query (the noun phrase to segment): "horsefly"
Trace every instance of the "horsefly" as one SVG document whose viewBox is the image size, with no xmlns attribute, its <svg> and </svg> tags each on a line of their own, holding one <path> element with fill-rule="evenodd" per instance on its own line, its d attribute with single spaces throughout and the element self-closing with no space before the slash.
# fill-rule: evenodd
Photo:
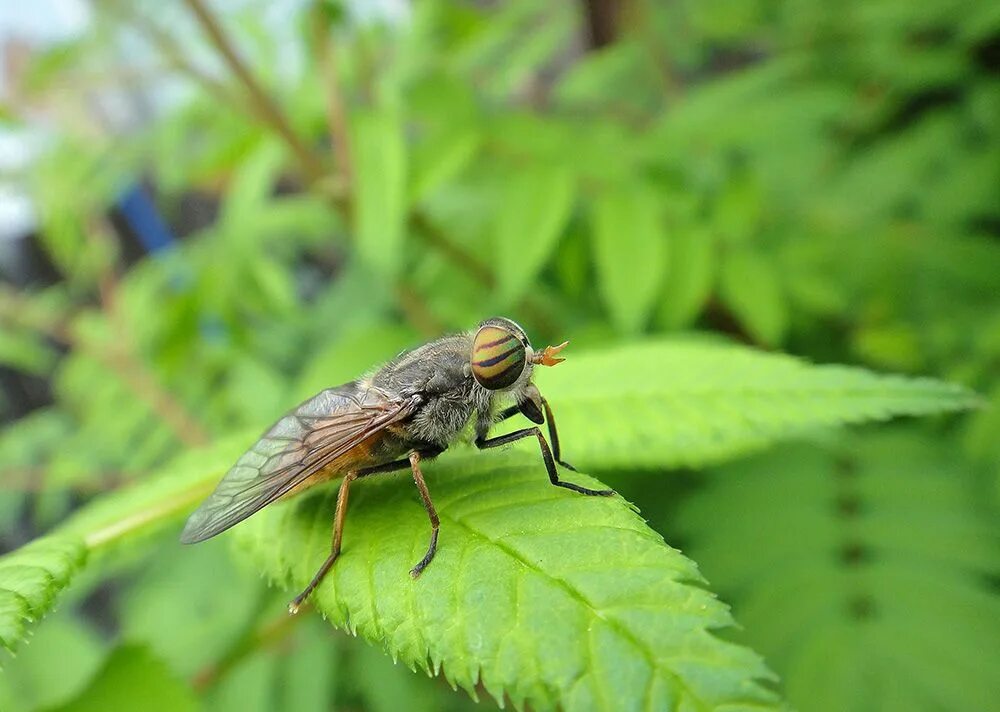
<svg viewBox="0 0 1000 712">
<path fill-rule="evenodd" d="M 589 489 L 560 479 L 556 464 L 576 470 L 561 459 L 560 445 L 551 408 L 532 381 L 534 366 L 553 366 L 565 360 L 557 356 L 569 342 L 535 351 L 522 328 L 511 320 L 498 317 L 483 321 L 476 330 L 440 338 L 400 355 L 370 375 L 318 393 L 278 421 L 230 469 L 213 492 L 189 518 L 180 538 L 183 543 L 197 543 L 223 532 L 273 502 L 298 493 L 321 482 L 342 477 L 335 510 L 331 551 L 306 588 L 291 603 L 288 610 L 294 614 L 323 579 L 339 557 L 350 488 L 354 481 L 367 476 L 409 468 L 431 523 L 429 549 L 409 573 L 416 578 L 432 561 L 438 544 L 439 520 L 419 464 L 444 452 L 474 419 L 475 444 L 480 450 L 501 446 L 523 438 L 536 437 L 551 484 L 586 495 L 609 496 L 613 491 Z M 492 425 L 519 414 L 536 424 L 504 435 L 487 437 Z M 537 426 L 547 422 L 551 446 Z"/>
</svg>

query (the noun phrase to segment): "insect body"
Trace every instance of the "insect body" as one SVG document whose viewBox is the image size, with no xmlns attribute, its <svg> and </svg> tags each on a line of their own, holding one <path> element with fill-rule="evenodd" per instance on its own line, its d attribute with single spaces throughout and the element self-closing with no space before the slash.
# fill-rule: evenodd
<svg viewBox="0 0 1000 712">
<path fill-rule="evenodd" d="M 485 320 L 472 332 L 444 337 L 404 353 L 369 376 L 319 393 L 273 425 L 231 468 L 213 492 L 189 518 L 180 538 L 186 544 L 211 538 L 248 517 L 270 503 L 327 480 L 342 477 L 335 511 L 331 552 L 308 586 L 289 606 L 294 614 L 330 569 L 339 555 L 350 486 L 354 480 L 374 474 L 409 468 L 431 522 L 431 535 L 427 553 L 409 572 L 416 578 L 431 561 L 437 548 L 439 521 L 420 468 L 420 461 L 440 455 L 473 419 L 475 423 L 475 445 L 484 450 L 528 437 L 536 437 L 551 483 L 587 495 L 612 495 L 611 490 L 593 490 L 559 479 L 556 463 L 575 470 L 561 459 L 560 446 L 551 408 L 531 380 L 535 365 L 553 366 L 564 360 L 556 356 L 566 344 L 534 351 L 520 326 L 503 317 Z M 537 425 L 504 435 L 488 438 L 490 426 L 520 413 Z M 547 420 L 552 449 L 538 427 Z M 500 409 L 504 397 L 513 404 Z"/>
</svg>

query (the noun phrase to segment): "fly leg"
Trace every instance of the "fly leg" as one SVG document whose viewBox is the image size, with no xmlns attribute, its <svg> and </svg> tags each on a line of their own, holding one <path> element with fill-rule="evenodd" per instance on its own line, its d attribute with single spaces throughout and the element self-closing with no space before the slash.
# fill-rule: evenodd
<svg viewBox="0 0 1000 712">
<path fill-rule="evenodd" d="M 340 554 L 343 530 L 347 507 L 350 487 L 354 480 L 371 475 L 401 470 L 411 466 L 411 459 L 402 459 L 392 462 L 348 472 L 341 483 L 336 504 L 331 550 L 328 556 L 305 589 L 289 604 L 289 612 L 293 614 L 297 613 L 304 602 L 320 583 L 332 567 Z M 435 457 L 440 451 L 425 451 L 425 457 Z M 426 490 L 426 485 L 422 491 L 427 503 Z M 433 538 L 436 544 L 436 528 Z"/>
<path fill-rule="evenodd" d="M 597 490 L 586 488 L 570 482 L 566 482 L 559 479 L 556 467 L 556 461 L 548 444 L 539 428 L 536 426 L 519 430 L 492 438 L 486 438 L 481 435 L 474 442 L 479 449 L 486 449 L 505 445 L 530 436 L 536 437 L 539 443 L 542 455 L 550 481 L 553 485 L 565 488 L 588 496 L 610 496 L 615 493 L 611 490 Z M 554 432 L 551 425 L 550 432 Z"/>
<path fill-rule="evenodd" d="M 414 451 L 409 454 L 409 463 L 412 470 L 414 481 L 420 494 L 431 524 L 432 531 L 428 549 L 423 558 L 411 569 L 410 573 L 413 578 L 417 578 L 431 561 L 436 551 L 439 532 L 439 518 L 434 507 L 420 467 L 421 452 Z"/>
<path fill-rule="evenodd" d="M 561 459 L 561 454 L 560 443 L 552 410 L 547 400 L 543 398 L 542 402 L 545 413 L 549 435 L 551 441 L 554 458 L 557 463 L 570 470 L 577 471 L 576 467 Z"/>
</svg>

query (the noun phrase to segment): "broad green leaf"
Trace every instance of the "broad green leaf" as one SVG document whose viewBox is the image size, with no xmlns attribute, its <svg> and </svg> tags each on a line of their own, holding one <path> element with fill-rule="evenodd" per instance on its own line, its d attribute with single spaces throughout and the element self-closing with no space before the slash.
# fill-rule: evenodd
<svg viewBox="0 0 1000 712">
<path fill-rule="evenodd" d="M 719 285 L 720 298 L 752 337 L 763 344 L 772 346 L 781 342 L 788 327 L 787 305 L 778 274 L 773 265 L 757 253 L 747 249 L 738 249 L 725 255 L 722 261 Z"/>
<path fill-rule="evenodd" d="M 395 277 L 402 266 L 402 253 L 405 231 L 407 184 L 407 159 L 402 126 L 399 118 L 395 113 L 385 110 L 379 113 L 369 112 L 355 114 L 352 135 L 352 155 L 355 186 L 354 227 L 358 254 L 367 265 L 385 277 Z"/>
<path fill-rule="evenodd" d="M 711 233 L 707 230 L 693 227 L 675 232 L 670 242 L 670 268 L 657 316 L 659 323 L 668 328 L 675 329 L 689 325 L 698 315 L 711 294 L 715 268 L 715 252 Z"/>
<path fill-rule="evenodd" d="M 962 410 L 979 404 L 979 398 L 962 387 L 928 379 L 912 379 L 836 365 L 815 366 L 786 355 L 773 354 L 729 344 L 677 340 L 650 342 L 574 355 L 571 345 L 564 353 L 567 361 L 554 368 L 540 369 L 535 380 L 553 408 L 565 457 L 571 463 L 589 468 L 690 466 L 718 462 L 819 427 L 886 419 L 899 415 L 917 415 Z"/>
<path fill-rule="evenodd" d="M 550 257 L 568 221 L 574 198 L 574 178 L 567 170 L 556 168 L 536 168 L 515 174 L 506 180 L 499 206 L 494 240 L 497 260 L 495 271 L 497 276 L 499 295 L 502 304 L 510 305 L 523 295 L 533 283 L 538 273 Z"/>
<path fill-rule="evenodd" d="M 667 265 L 666 242 L 659 198 L 653 190 L 644 186 L 632 187 L 602 194 L 596 198 L 591 206 L 592 232 L 599 293 L 607 307 L 615 324 L 624 332 L 639 332 L 646 324 Z"/>
<path fill-rule="evenodd" d="M 437 557 L 417 581 L 407 573 L 426 548 L 430 526 L 406 476 L 361 481 L 352 491 L 342 556 L 312 601 L 332 623 L 378 643 L 409 666 L 441 674 L 474 695 L 478 685 L 498 701 L 507 697 L 518 707 L 565 710 L 700 708 L 733 706 L 775 707 L 778 700 L 761 682 L 772 677 L 759 658 L 750 651 L 717 638 L 712 631 L 732 624 L 725 607 L 707 591 L 695 565 L 669 546 L 621 499 L 583 497 L 550 485 L 538 455 L 471 452 L 444 456 L 424 469 L 442 525 Z M 303 587 L 328 553 L 335 490 L 267 509 L 237 529 L 237 541 L 274 580 L 291 591 Z M 575 481 L 594 488 L 602 485 L 584 474 L 564 472 Z"/>
<path fill-rule="evenodd" d="M 125 710 L 140 709 L 146 712 L 195 712 L 201 708 L 193 691 L 170 670 L 168 666 L 143 647 L 135 646 L 123 646 L 116 650 L 109 658 L 103 668 L 88 688 L 77 699 L 53 712 L 107 712 L 111 710 Z"/>
<path fill-rule="evenodd" d="M 1000 569 L 999 530 L 977 495 L 973 468 L 949 439 L 935 433 L 896 429 L 887 432 L 847 437 L 820 445 L 796 444 L 719 470 L 670 520 L 691 538 L 693 552 L 717 584 L 732 594 L 746 640 L 763 651 L 781 673 L 790 701 L 804 709 L 835 711 L 941 709 L 990 709 L 1000 696 L 993 652 L 1000 637 L 1000 599 L 988 581 Z"/>
</svg>

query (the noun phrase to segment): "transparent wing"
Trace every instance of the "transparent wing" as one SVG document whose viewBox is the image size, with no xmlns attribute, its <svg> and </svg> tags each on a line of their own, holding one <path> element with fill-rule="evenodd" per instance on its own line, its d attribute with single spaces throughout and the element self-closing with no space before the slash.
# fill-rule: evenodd
<svg viewBox="0 0 1000 712">
<path fill-rule="evenodd" d="M 326 390 L 302 404 L 278 422 L 234 464 L 213 492 L 189 518 L 181 535 L 182 543 L 193 543 L 205 540 L 233 526 L 294 489 L 374 434 L 413 413 L 417 404 L 416 399 L 396 399 L 375 388 L 360 389 L 353 383 L 338 388 Z"/>
</svg>

